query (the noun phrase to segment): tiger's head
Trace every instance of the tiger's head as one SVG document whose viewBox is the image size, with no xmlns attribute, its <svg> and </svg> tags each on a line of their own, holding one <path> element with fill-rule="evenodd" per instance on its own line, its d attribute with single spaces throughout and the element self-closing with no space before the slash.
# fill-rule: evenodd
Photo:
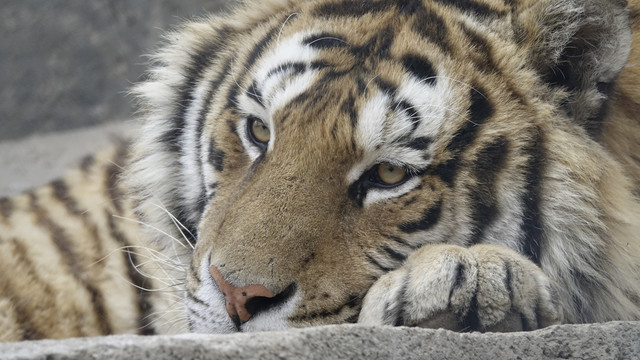
<svg viewBox="0 0 640 360">
<path fill-rule="evenodd" d="M 544 267 L 555 261 L 549 245 L 556 229 L 553 219 L 575 208 L 560 204 L 571 185 L 548 175 L 567 169 L 608 160 L 593 140 L 611 84 L 627 59 L 630 37 L 624 0 L 558 0 L 528 1 L 476 0 L 454 1 L 435 0 L 375 1 L 327 0 L 303 1 L 267 0 L 247 4 L 229 16 L 192 22 L 169 36 L 169 43 L 157 56 L 149 80 L 137 86 L 145 119 L 141 136 L 134 145 L 128 180 L 139 200 L 142 218 L 164 234 L 186 235 L 195 247 L 174 249 L 164 235 L 154 234 L 157 243 L 189 270 L 175 276 L 185 280 L 185 302 L 191 330 L 199 332 L 253 331 L 356 321 L 363 298 L 374 280 L 400 265 L 409 254 L 425 243 L 448 243 L 466 246 L 477 243 L 496 243 L 516 249 Z M 249 297 L 244 309 L 228 308 L 230 293 L 239 289 Z M 556 201 L 547 195 L 556 191 Z"/>
</svg>

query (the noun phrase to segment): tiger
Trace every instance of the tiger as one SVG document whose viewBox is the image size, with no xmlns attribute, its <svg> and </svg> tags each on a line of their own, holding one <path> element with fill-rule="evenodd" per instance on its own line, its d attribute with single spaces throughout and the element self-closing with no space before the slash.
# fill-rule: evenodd
<svg viewBox="0 0 640 360">
<path fill-rule="evenodd" d="M 329 324 L 356 323 L 373 326 L 415 326 L 469 332 L 533 330 L 556 324 L 640 320 L 640 66 L 640 0 L 262 0 L 243 2 L 228 14 L 192 19 L 169 34 L 151 61 L 147 77 L 133 88 L 140 128 L 133 138 L 88 158 L 63 178 L 0 203 L 0 339 L 7 341 L 116 334 L 227 333 L 281 330 Z"/>
</svg>

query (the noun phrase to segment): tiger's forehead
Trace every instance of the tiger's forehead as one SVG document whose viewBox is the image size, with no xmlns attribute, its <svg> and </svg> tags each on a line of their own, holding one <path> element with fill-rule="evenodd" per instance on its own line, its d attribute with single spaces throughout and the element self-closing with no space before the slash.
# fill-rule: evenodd
<svg viewBox="0 0 640 360">
<path fill-rule="evenodd" d="M 259 116 L 272 131 L 275 146 L 284 131 L 300 136 L 315 126 L 314 133 L 323 135 L 317 140 L 342 140 L 345 145 L 357 148 L 362 158 L 349 177 L 356 177 L 369 166 L 381 161 L 393 162 L 417 169 L 426 167 L 430 159 L 428 149 L 451 109 L 454 91 L 445 69 L 436 66 L 426 54 L 394 47 L 394 42 L 386 31 L 374 32 L 365 43 L 356 43 L 337 32 L 330 32 L 325 29 L 305 29 L 294 33 L 283 33 L 274 46 L 256 64 L 251 81 L 239 102 L 245 113 Z"/>
</svg>

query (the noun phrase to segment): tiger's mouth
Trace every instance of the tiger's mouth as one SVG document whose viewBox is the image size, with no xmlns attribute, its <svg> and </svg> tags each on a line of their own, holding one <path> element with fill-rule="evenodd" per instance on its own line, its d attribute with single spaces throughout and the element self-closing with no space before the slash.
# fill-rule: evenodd
<svg viewBox="0 0 640 360">
<path fill-rule="evenodd" d="M 262 285 L 253 284 L 244 286 L 236 286 L 226 281 L 216 266 L 209 266 L 207 261 L 203 261 L 198 276 L 202 282 L 200 287 L 194 293 L 187 290 L 186 299 L 186 306 L 191 331 L 197 333 L 229 333 L 285 330 L 290 328 L 289 318 L 294 312 L 301 298 L 300 291 L 298 285 L 292 282 L 281 291 L 275 294 Z"/>
</svg>

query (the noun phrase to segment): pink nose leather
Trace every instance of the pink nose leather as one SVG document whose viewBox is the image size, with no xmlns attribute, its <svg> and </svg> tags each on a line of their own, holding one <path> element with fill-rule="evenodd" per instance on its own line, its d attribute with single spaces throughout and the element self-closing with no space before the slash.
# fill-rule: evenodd
<svg viewBox="0 0 640 360">
<path fill-rule="evenodd" d="M 275 295 L 262 285 L 254 284 L 241 287 L 237 287 L 226 281 L 216 266 L 210 266 L 210 273 L 214 280 L 225 297 L 226 305 L 226 310 L 232 319 L 239 319 L 241 323 L 247 322 L 251 318 L 252 314 L 246 309 L 246 304 L 249 299 L 259 297 L 273 298 Z"/>
</svg>

